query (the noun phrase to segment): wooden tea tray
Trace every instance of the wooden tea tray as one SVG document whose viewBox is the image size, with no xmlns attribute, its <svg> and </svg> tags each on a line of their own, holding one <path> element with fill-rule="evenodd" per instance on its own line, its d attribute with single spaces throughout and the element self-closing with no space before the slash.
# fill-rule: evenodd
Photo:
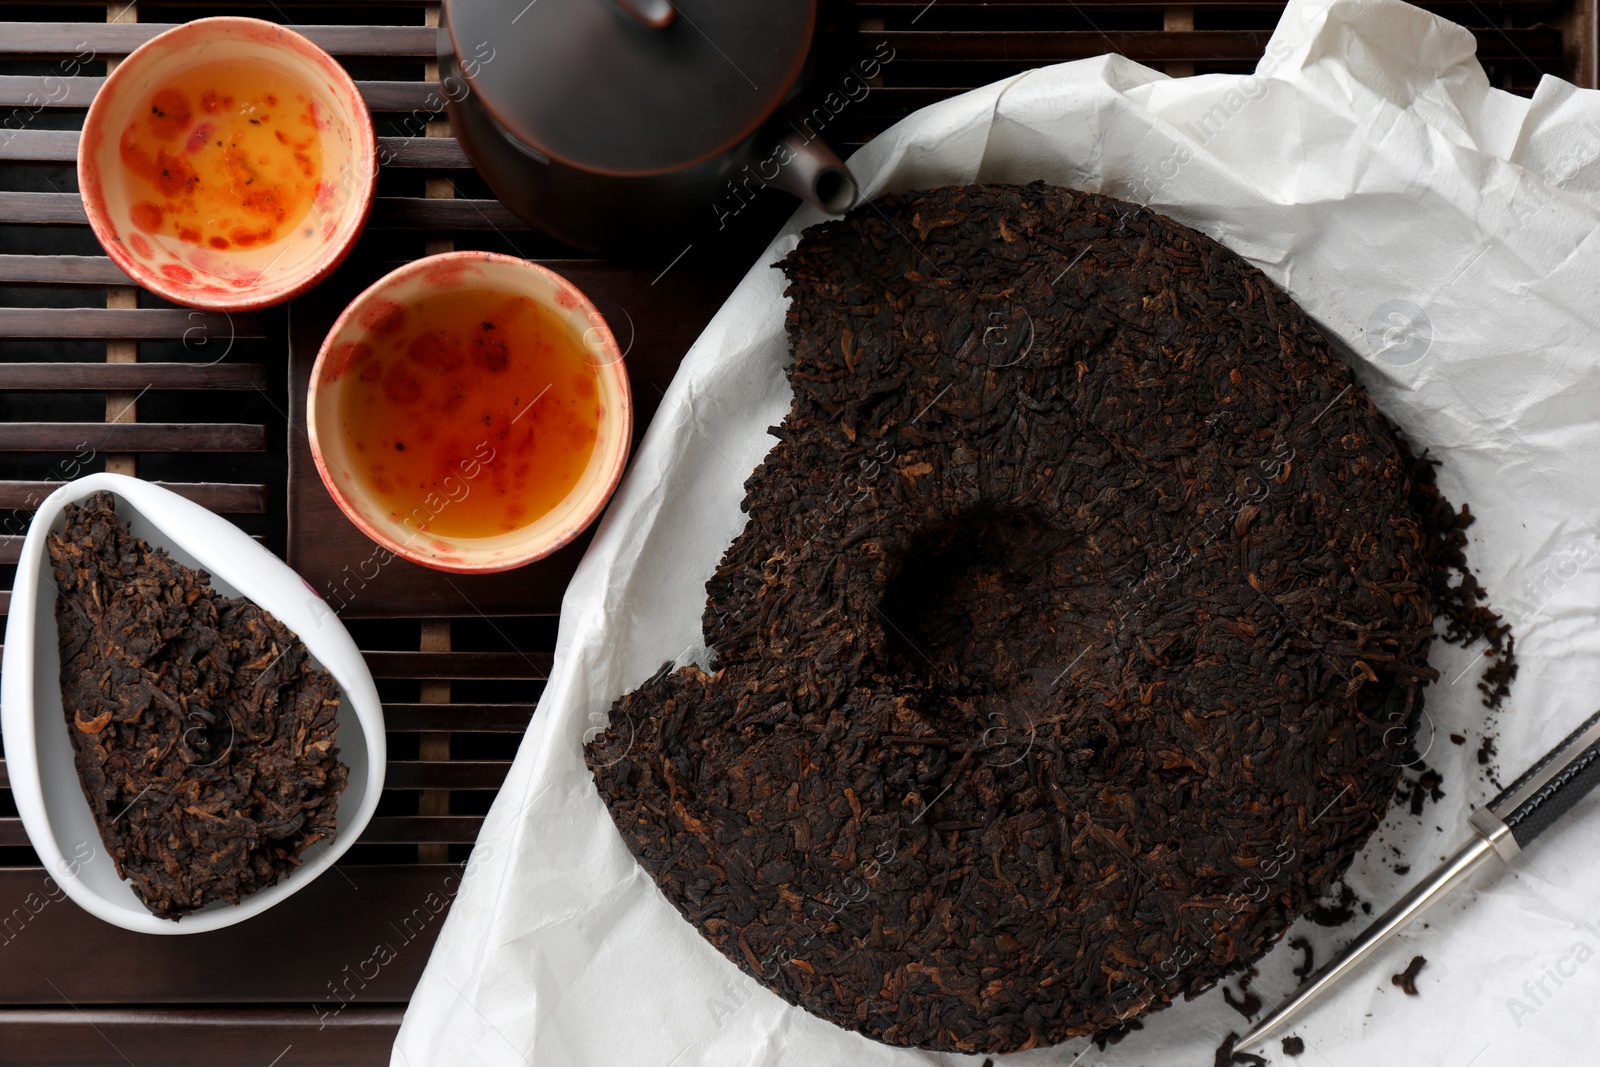
<svg viewBox="0 0 1600 1067">
<path fill-rule="evenodd" d="M 621 264 L 582 257 L 527 229 L 491 197 L 430 105 L 437 91 L 432 60 L 437 5 L 417 0 L 247 0 L 203 5 L 0 0 L 0 567 L 6 588 L 31 509 L 59 480 L 106 468 L 160 481 L 236 521 L 325 590 L 371 550 L 332 505 L 308 461 L 301 399 L 311 358 L 334 315 L 358 288 L 399 263 L 447 248 L 481 248 L 539 259 L 578 282 L 625 336 L 631 316 L 636 340 L 628 357 L 641 433 L 681 355 L 792 207 L 775 194 L 764 195 L 720 237 L 671 262 L 675 249 Z M 354 593 L 342 614 L 368 659 L 384 699 L 391 764 L 377 818 L 335 869 L 275 910 L 226 932 L 188 937 L 143 937 L 107 926 L 63 899 L 26 842 L 0 758 L 0 1064 L 385 1064 L 399 1021 L 442 922 L 451 890 L 532 715 L 555 642 L 554 614 L 581 545 L 512 575 L 464 583 L 394 561 Z M 374 114 L 386 156 L 370 228 L 337 276 L 290 307 L 228 317 L 173 308 L 134 288 L 89 235 L 75 182 L 76 131 L 110 64 L 168 24 L 213 14 L 243 14 L 295 24 L 349 67 Z M 1117 51 L 1177 75 L 1252 70 L 1282 7 L 1273 0 L 1181 4 L 1152 0 L 830 0 L 825 23 L 869 54 L 886 43 L 895 53 L 870 93 L 828 121 L 824 134 L 845 154 L 912 110 L 1038 64 Z M 1546 70 L 1595 86 L 1594 0 L 1427 3 L 1475 31 L 1493 83 L 1526 94 Z M 394 958 L 373 963 L 380 943 Z"/>
</svg>

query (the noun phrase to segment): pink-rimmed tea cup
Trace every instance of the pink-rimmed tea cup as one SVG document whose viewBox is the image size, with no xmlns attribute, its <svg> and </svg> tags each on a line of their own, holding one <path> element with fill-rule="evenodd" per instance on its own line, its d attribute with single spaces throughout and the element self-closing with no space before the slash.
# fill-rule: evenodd
<svg viewBox="0 0 1600 1067">
<path fill-rule="evenodd" d="M 398 268 L 361 293 L 337 319 L 320 349 L 312 372 L 307 401 L 309 441 L 318 472 L 337 505 L 369 538 L 393 554 L 436 570 L 468 574 L 506 571 L 539 560 L 571 542 L 599 516 L 618 485 L 628 457 L 632 433 L 632 394 L 621 352 L 603 316 L 573 283 L 544 267 L 515 257 L 483 252 L 452 252 L 427 257 Z M 452 290 L 529 298 L 567 331 L 566 339 L 594 372 L 596 418 L 594 445 L 576 481 L 557 504 L 512 530 L 490 536 L 454 536 L 431 529 L 428 521 L 451 507 L 451 497 L 441 490 L 438 501 L 422 501 L 423 514 L 400 514 L 372 485 L 356 453 L 366 446 L 347 423 L 347 398 L 374 349 L 375 331 L 388 335 L 421 300 Z M 461 474 L 462 489 L 472 492 L 475 470 Z"/>
<path fill-rule="evenodd" d="M 226 311 L 258 309 L 290 299 L 316 284 L 337 266 L 356 241 L 370 212 L 377 170 L 376 141 L 369 112 L 347 72 L 324 51 L 293 30 L 251 17 L 215 17 L 195 20 L 159 34 L 132 52 L 107 78 L 85 117 L 78 161 L 79 184 L 90 226 L 109 257 L 139 285 L 173 302 L 192 307 Z M 239 243 L 220 232 L 201 238 L 197 227 L 183 235 L 164 224 L 148 178 L 135 175 L 124 154 L 124 139 L 152 114 L 160 116 L 155 96 L 179 77 L 206 63 L 247 70 L 283 88 L 288 104 L 303 95 L 307 127 L 313 129 L 321 164 L 303 212 L 265 238 L 250 227 L 263 218 L 240 207 Z M 192 121 L 174 134 L 173 159 L 210 148 L 198 139 L 206 117 L 194 101 Z"/>
</svg>

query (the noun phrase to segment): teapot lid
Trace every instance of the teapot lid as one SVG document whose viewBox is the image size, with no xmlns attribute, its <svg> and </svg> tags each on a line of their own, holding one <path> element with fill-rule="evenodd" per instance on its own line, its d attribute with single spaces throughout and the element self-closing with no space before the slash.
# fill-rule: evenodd
<svg viewBox="0 0 1600 1067">
<path fill-rule="evenodd" d="M 809 53 L 816 16 L 816 0 L 444 0 L 444 14 L 452 47 L 471 90 L 504 132 L 535 152 L 590 170 L 621 175 L 673 170 L 728 150 L 753 134 L 787 97 Z"/>
</svg>

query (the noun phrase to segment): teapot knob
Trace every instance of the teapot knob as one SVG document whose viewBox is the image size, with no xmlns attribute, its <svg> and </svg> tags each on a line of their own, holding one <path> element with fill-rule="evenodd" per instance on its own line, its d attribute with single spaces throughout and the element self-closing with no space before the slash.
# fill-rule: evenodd
<svg viewBox="0 0 1600 1067">
<path fill-rule="evenodd" d="M 612 3 L 641 24 L 652 29 L 663 29 L 673 21 L 678 11 L 671 0 L 611 0 Z"/>
<path fill-rule="evenodd" d="M 776 176 L 760 175 L 764 182 L 787 191 L 829 215 L 842 215 L 854 206 L 858 195 L 858 187 L 848 168 L 825 142 L 816 138 L 808 138 L 792 129 L 778 144 L 771 157 L 771 162 L 778 164 Z"/>
</svg>

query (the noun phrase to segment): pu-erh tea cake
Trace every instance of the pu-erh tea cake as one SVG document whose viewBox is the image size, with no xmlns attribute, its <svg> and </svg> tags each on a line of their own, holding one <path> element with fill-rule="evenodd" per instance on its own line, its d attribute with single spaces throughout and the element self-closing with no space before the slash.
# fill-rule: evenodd
<svg viewBox="0 0 1600 1067">
<path fill-rule="evenodd" d="M 152 914 L 175 920 L 216 900 L 237 904 L 247 895 L 275 883 L 299 865 L 307 847 L 334 837 L 337 802 L 348 780 L 336 746 L 339 691 L 331 674 L 311 664 L 305 647 L 283 624 L 248 600 L 219 595 L 206 572 L 181 565 L 163 549 L 151 546 L 118 520 L 112 494 L 102 492 L 65 509 L 65 530 L 47 539 L 55 579 L 62 703 L 77 770 L 107 853 Z"/>
<path fill-rule="evenodd" d="M 1414 455 L 1304 313 L 1262 273 L 1216 242 L 1150 210 L 1098 195 L 1048 187 L 980 185 L 889 197 L 808 231 L 787 259 L 793 402 L 770 453 L 746 483 L 748 522 L 710 579 L 703 627 L 712 662 L 663 671 L 615 704 L 609 729 L 585 749 L 597 786 L 626 843 L 674 906 L 727 958 L 794 1005 L 892 1045 L 996 1054 L 1109 1033 L 1256 960 L 1333 883 L 1385 814 L 1422 708 L 1437 614 L 1452 641 L 1489 640 L 1485 698 L 1503 696 L 1511 675 L 1511 637 L 1464 566 L 1466 513 L 1440 498 L 1429 462 Z"/>
</svg>

